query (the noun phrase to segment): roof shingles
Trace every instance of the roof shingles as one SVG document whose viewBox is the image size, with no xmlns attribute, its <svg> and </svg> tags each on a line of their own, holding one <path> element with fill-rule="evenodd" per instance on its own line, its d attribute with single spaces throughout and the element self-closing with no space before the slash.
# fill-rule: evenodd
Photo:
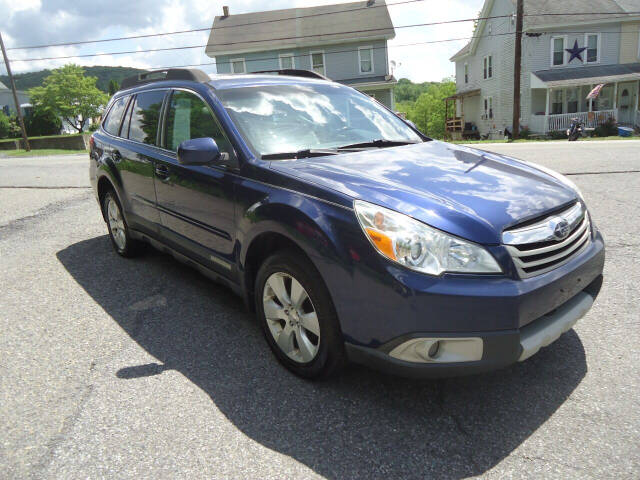
<svg viewBox="0 0 640 480">
<path fill-rule="evenodd" d="M 364 1 L 333 5 L 277 10 L 231 15 L 224 17 L 216 16 L 213 25 L 206 50 L 206 54 L 212 57 L 219 55 L 251 51 L 262 51 L 311 45 L 334 43 L 362 38 L 393 38 L 395 34 L 392 22 L 384 0 L 378 0 L 370 6 Z"/>
</svg>

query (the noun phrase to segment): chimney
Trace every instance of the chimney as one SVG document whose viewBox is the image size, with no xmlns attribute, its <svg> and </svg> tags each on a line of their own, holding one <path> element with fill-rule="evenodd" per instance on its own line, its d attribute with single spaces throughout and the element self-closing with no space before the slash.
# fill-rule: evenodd
<svg viewBox="0 0 640 480">
<path fill-rule="evenodd" d="M 223 17 L 228 17 L 229 15 L 229 7 L 227 6 L 223 6 Z"/>
</svg>

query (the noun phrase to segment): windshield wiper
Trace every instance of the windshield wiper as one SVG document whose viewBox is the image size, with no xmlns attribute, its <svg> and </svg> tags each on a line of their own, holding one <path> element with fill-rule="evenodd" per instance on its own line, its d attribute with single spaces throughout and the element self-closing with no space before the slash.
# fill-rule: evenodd
<svg viewBox="0 0 640 480">
<path fill-rule="evenodd" d="M 339 152 L 333 149 L 304 149 L 296 152 L 288 152 L 265 154 L 260 157 L 264 160 L 297 159 L 302 158 L 306 158 L 330 155 L 335 155 Z"/>
<path fill-rule="evenodd" d="M 401 146 L 411 144 L 419 143 L 420 142 L 408 141 L 401 141 L 382 139 L 376 139 L 371 141 L 351 144 L 338 147 L 337 146 L 338 150 L 359 148 L 374 147 L 382 148 L 387 147 Z"/>
</svg>

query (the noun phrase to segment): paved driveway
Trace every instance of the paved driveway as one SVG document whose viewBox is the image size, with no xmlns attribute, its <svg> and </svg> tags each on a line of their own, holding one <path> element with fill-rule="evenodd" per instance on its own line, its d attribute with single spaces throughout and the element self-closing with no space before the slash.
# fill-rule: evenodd
<svg viewBox="0 0 640 480">
<path fill-rule="evenodd" d="M 334 380 L 313 384 L 292 376 L 274 361 L 255 322 L 232 292 L 213 283 L 166 256 L 152 251 L 140 259 L 124 260 L 112 253 L 98 208 L 87 186 L 87 158 L 0 159 L 0 478 L 339 478 L 638 478 L 640 474 L 640 240 L 640 142 L 578 142 L 574 144 L 512 144 L 481 147 L 544 163 L 568 174 L 580 186 L 607 241 L 606 281 L 596 306 L 575 328 L 525 363 L 492 374 L 439 381 L 415 381 L 389 377 L 354 366 Z"/>
</svg>

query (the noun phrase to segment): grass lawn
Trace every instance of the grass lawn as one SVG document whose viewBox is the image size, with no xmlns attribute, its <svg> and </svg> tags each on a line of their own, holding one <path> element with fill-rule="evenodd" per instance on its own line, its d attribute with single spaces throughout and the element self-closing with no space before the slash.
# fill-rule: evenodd
<svg viewBox="0 0 640 480">
<path fill-rule="evenodd" d="M 567 139 L 551 139 L 538 138 L 534 139 L 520 139 L 510 142 L 504 139 L 488 140 L 472 140 L 452 141 L 449 143 L 462 144 L 478 144 L 489 143 L 487 144 L 496 143 L 519 143 L 542 142 L 567 142 Z M 627 137 L 613 136 L 609 136 L 607 137 L 585 137 L 578 140 L 579 142 L 584 141 L 623 140 L 639 140 L 640 137 L 636 136 Z"/>
<path fill-rule="evenodd" d="M 27 157 L 50 156 L 59 155 L 82 154 L 88 154 L 88 151 L 84 150 L 56 149 L 33 149 L 28 152 L 25 150 L 14 150 L 0 151 L 0 157 Z"/>
</svg>

